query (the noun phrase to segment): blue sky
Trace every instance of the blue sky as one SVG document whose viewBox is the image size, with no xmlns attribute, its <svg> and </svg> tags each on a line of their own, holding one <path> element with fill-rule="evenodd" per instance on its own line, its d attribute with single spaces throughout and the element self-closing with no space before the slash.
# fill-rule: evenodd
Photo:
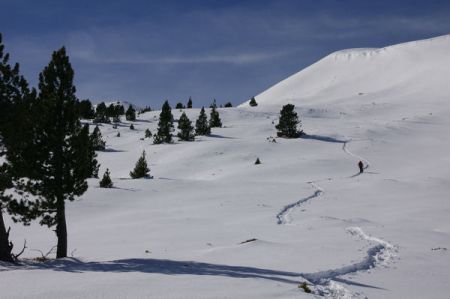
<svg viewBox="0 0 450 299">
<path fill-rule="evenodd" d="M 0 0 L 0 28 L 7 51 L 11 53 L 13 60 L 20 62 L 23 73 L 32 84 L 36 84 L 38 74 L 47 63 L 53 50 L 66 46 L 76 75 L 77 94 L 81 98 L 89 98 L 95 102 L 102 100 L 127 100 L 143 106 L 149 105 L 157 109 L 166 98 L 174 105 L 178 101 L 186 102 L 191 95 L 195 106 L 208 105 L 215 97 L 220 104 L 228 101 L 239 104 L 326 55 L 340 49 L 359 47 L 377 47 L 450 33 L 450 1 L 408 1 L 320 0 L 236 1 L 232 0 L 136 1 L 100 1 Z"/>
</svg>

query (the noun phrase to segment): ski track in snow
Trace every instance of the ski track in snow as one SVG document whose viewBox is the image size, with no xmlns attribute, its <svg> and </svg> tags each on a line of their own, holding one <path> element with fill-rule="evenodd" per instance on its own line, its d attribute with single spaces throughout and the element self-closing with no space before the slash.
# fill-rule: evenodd
<svg viewBox="0 0 450 299">
<path fill-rule="evenodd" d="M 327 270 L 314 273 L 301 274 L 304 278 L 316 286 L 315 289 L 318 294 L 326 297 L 337 298 L 359 298 L 361 294 L 354 294 L 347 290 L 341 285 L 332 280 L 341 276 L 351 274 L 361 271 L 366 271 L 378 266 L 387 266 L 393 259 L 396 255 L 397 249 L 390 243 L 367 234 L 359 227 L 350 227 L 346 229 L 350 234 L 374 245 L 367 250 L 367 254 L 362 261 L 358 262 L 335 269 Z"/>
<path fill-rule="evenodd" d="M 355 154 L 348 149 L 348 143 L 352 141 L 351 139 L 349 140 L 344 142 L 342 148 L 342 150 L 348 154 L 349 155 L 358 159 L 359 160 L 363 161 L 365 165 L 364 164 L 364 169 L 368 169 L 370 166 L 370 162 L 366 159 L 360 156 Z M 361 174 L 359 173 L 354 176 Z"/>
<path fill-rule="evenodd" d="M 283 225 L 290 224 L 292 221 L 290 215 L 294 209 L 309 201 L 310 200 L 318 197 L 324 192 L 322 188 L 315 183 L 314 182 L 310 182 L 307 184 L 309 184 L 316 189 L 313 194 L 305 198 L 303 198 L 295 202 L 285 206 L 276 216 L 277 220 L 277 224 L 285 224 Z"/>
</svg>

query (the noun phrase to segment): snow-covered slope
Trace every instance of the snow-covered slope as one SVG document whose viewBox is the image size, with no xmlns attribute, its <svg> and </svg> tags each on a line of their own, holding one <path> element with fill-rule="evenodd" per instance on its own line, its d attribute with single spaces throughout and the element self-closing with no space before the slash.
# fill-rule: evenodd
<svg viewBox="0 0 450 299">
<path fill-rule="evenodd" d="M 344 100 L 349 102 L 364 101 L 366 96 L 371 96 L 371 99 L 381 98 L 387 95 L 393 99 L 408 101 L 408 97 L 413 94 L 423 96 L 425 102 L 430 94 L 434 96 L 450 94 L 450 85 L 447 80 L 450 76 L 450 35 L 435 38 L 405 43 L 378 49 L 350 49 L 336 52 L 331 54 L 314 64 L 284 80 L 258 95 L 256 99 L 259 105 L 264 106 L 290 103 L 298 105 L 311 105 L 335 103 L 343 103 L 335 100 Z M 248 106 L 247 102 L 240 106 Z"/>
<path fill-rule="evenodd" d="M 0 265 L 0 298 L 310 298 L 322 296 L 333 298 L 447 298 L 450 278 L 450 137 L 450 91 L 443 78 L 449 68 L 449 37 L 444 37 L 376 50 L 334 54 L 257 97 L 258 107 L 218 109 L 225 127 L 214 128 L 211 136 L 201 136 L 194 142 L 154 145 L 150 139 L 141 140 L 147 127 L 155 133 L 159 110 L 141 114 L 130 131 L 127 120 L 115 127 L 100 125 L 108 150 L 99 153 L 100 175 L 109 167 L 115 189 L 100 189 L 96 178 L 89 180 L 89 190 L 78 200 L 67 204 L 70 258 L 46 263 L 26 262 L 24 266 L 15 267 Z M 7 222 L 12 226 L 11 237 L 18 248 L 26 237 L 28 248 L 23 256 L 30 258 L 41 255 L 34 249 L 46 251 L 55 244 L 55 233 L 34 223 L 30 228 Z M 294 99 L 308 137 L 300 139 L 273 139 L 281 105 Z M 129 173 L 142 151 L 146 151 L 153 179 L 130 180 Z M 297 287 L 299 282 L 307 282 L 316 295 L 307 294 Z M 198 117 L 199 109 L 186 109 L 191 121 Z M 358 173 L 357 163 L 361 159 L 367 167 L 363 174 Z M 330 81 L 337 73 L 339 84 Z M 173 110 L 176 119 L 181 115 L 180 110 Z M 253 165 L 258 156 L 263 164 Z M 379 72 L 391 75 L 389 79 L 382 76 Z"/>
</svg>

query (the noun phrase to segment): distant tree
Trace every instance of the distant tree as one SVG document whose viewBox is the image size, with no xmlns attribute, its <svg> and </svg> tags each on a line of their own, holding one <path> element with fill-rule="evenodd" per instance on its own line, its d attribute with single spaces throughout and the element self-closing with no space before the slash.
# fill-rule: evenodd
<svg viewBox="0 0 450 299">
<path fill-rule="evenodd" d="M 99 186 L 102 188 L 111 188 L 113 187 L 113 183 L 110 177 L 110 174 L 109 169 L 106 169 L 106 170 L 100 182 L 99 181 Z"/>
<path fill-rule="evenodd" d="M 101 103 L 97 105 L 95 115 L 94 123 L 110 123 L 110 120 L 108 116 L 106 104 L 103 102 L 101 102 Z"/>
<path fill-rule="evenodd" d="M 261 162 L 259 158 L 257 158 L 254 164 L 257 165 L 261 164 Z"/>
<path fill-rule="evenodd" d="M 100 130 L 98 126 L 96 126 L 93 131 L 90 137 L 94 150 L 98 151 L 102 151 L 105 150 L 105 146 L 106 142 L 102 139 L 102 135 Z"/>
<path fill-rule="evenodd" d="M 145 138 L 149 138 L 152 137 L 152 134 L 150 130 L 148 129 L 146 129 L 145 132 Z"/>
<path fill-rule="evenodd" d="M 193 105 L 192 99 L 190 96 L 189 99 L 187 103 L 187 108 L 190 109 L 192 108 L 192 103 Z"/>
<path fill-rule="evenodd" d="M 172 134 L 171 134 L 174 129 L 173 120 L 173 116 L 171 112 L 171 108 L 168 102 L 169 101 L 165 101 L 162 107 L 162 108 L 159 119 L 157 132 L 154 136 L 154 144 L 167 143 L 171 143 L 172 141 Z"/>
<path fill-rule="evenodd" d="M 192 141 L 195 139 L 194 128 L 192 125 L 192 123 L 189 119 L 184 112 L 183 112 L 179 120 L 178 125 L 178 129 L 180 130 L 177 136 L 178 136 L 179 140 L 186 141 Z"/>
<path fill-rule="evenodd" d="M 250 100 L 249 105 L 252 107 L 258 106 L 258 104 L 255 99 L 254 97 Z"/>
<path fill-rule="evenodd" d="M 80 116 L 76 108 L 77 102 L 73 81 L 74 73 L 64 47 L 53 53 L 52 60 L 39 76 L 39 96 L 32 107 L 35 120 L 33 141 L 25 144 L 21 152 L 17 153 L 22 164 L 29 169 L 27 179 L 20 188 L 36 197 L 34 201 L 23 204 L 31 209 L 34 215 L 41 218 L 40 224 L 50 227 L 56 226 L 57 243 L 56 258 L 62 258 L 67 256 L 67 231 L 65 209 L 66 200 L 72 201 L 77 197 L 82 195 L 88 189 L 87 178 L 92 177 L 97 165 L 95 152 L 89 136 L 88 126 L 82 126 L 79 120 Z"/>
<path fill-rule="evenodd" d="M 129 128 L 131 129 L 129 130 L 134 130 L 135 128 L 133 124 L 131 124 Z"/>
<path fill-rule="evenodd" d="M 143 113 L 152 111 L 152 110 L 150 106 L 146 106 L 146 107 L 140 110 L 141 115 Z"/>
<path fill-rule="evenodd" d="M 279 123 L 275 126 L 278 131 L 277 133 L 278 137 L 293 138 L 298 138 L 304 132 L 298 131 L 297 127 L 299 124 L 301 128 L 301 123 L 295 110 L 295 106 L 291 104 L 286 104 L 288 105 L 284 105 L 280 112 Z"/>
<path fill-rule="evenodd" d="M 120 132 L 117 132 L 117 133 L 116 137 L 120 137 L 121 136 Z"/>
<path fill-rule="evenodd" d="M 185 108 L 181 102 L 179 102 L 177 103 L 175 108 L 178 109 L 184 109 Z"/>
<path fill-rule="evenodd" d="M 126 112 L 125 111 L 126 120 L 131 121 L 137 120 L 136 119 L 136 112 L 134 108 L 133 109 L 132 105 L 129 105 L 129 106 Z"/>
<path fill-rule="evenodd" d="M 210 135 L 211 131 L 211 130 L 208 123 L 207 115 L 206 115 L 204 107 L 201 108 L 200 114 L 197 120 L 196 121 L 196 134 L 199 135 Z"/>
<path fill-rule="evenodd" d="M 233 107 L 233 106 L 231 102 L 227 102 L 224 106 L 225 108 L 229 108 Z"/>
<path fill-rule="evenodd" d="M 86 100 L 81 100 L 78 104 L 79 113 L 81 118 L 84 119 L 94 119 L 95 117 L 95 112 L 93 108 L 92 104 L 89 99 L 84 99 Z"/>
<path fill-rule="evenodd" d="M 141 156 L 136 163 L 134 170 L 130 172 L 130 177 L 134 179 L 142 178 L 151 176 L 149 174 L 150 170 L 147 165 L 146 156 L 145 152 L 144 150 Z"/>
<path fill-rule="evenodd" d="M 210 106 L 210 108 L 217 108 L 216 99 L 213 99 L 213 102 Z"/>
<path fill-rule="evenodd" d="M 215 127 L 222 127 L 222 123 L 218 112 L 214 106 L 213 106 L 211 110 L 209 122 L 209 126 L 212 128 Z"/>
</svg>

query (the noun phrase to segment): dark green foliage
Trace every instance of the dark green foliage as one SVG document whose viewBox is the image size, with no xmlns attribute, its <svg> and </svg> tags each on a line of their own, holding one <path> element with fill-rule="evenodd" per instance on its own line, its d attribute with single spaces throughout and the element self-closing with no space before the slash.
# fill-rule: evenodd
<svg viewBox="0 0 450 299">
<path fill-rule="evenodd" d="M 233 107 L 233 106 L 231 102 L 227 102 L 224 106 L 225 108 L 229 108 Z"/>
<path fill-rule="evenodd" d="M 123 106 L 118 102 L 117 104 L 111 104 L 107 107 L 106 114 L 108 118 L 112 118 L 114 123 L 120 122 L 120 116 L 125 114 L 125 111 Z"/>
<path fill-rule="evenodd" d="M 252 107 L 254 107 L 258 105 L 254 97 L 250 100 L 249 105 Z"/>
<path fill-rule="evenodd" d="M 57 258 L 67 257 L 67 233 L 65 211 L 65 200 L 72 201 L 86 191 L 88 187 L 86 179 L 93 176 L 98 168 L 95 154 L 87 126 L 82 126 L 79 120 L 80 116 L 76 108 L 77 102 L 73 81 L 74 73 L 64 47 L 53 53 L 51 61 L 39 76 L 39 95 L 32 107 L 31 115 L 33 119 L 33 138 L 24 143 L 22 148 L 14 153 L 13 161 L 17 163 L 17 168 L 25 167 L 28 180 L 19 187 L 23 190 L 31 193 L 36 197 L 36 201 L 22 203 L 32 211 L 32 216 L 41 218 L 40 224 L 50 227 L 56 226 L 56 234 L 58 239 L 57 250 Z"/>
<path fill-rule="evenodd" d="M 213 103 L 211 104 L 209 108 L 217 108 L 216 99 L 213 99 Z"/>
<path fill-rule="evenodd" d="M 100 182 L 99 181 L 99 186 L 102 188 L 111 188 L 113 187 L 113 183 L 110 177 L 110 174 L 109 169 L 106 169 L 106 170 Z"/>
<path fill-rule="evenodd" d="M 145 138 L 150 138 L 152 135 L 151 131 L 148 129 L 146 129 L 145 132 Z"/>
<path fill-rule="evenodd" d="M 185 108 L 181 102 L 178 102 L 175 107 L 177 109 L 184 109 Z"/>
<path fill-rule="evenodd" d="M 94 119 L 95 117 L 95 112 L 93 108 L 92 104 L 89 99 L 85 99 L 87 100 L 82 100 L 78 103 L 78 107 L 80 116 L 80 118 L 85 119 Z"/>
<path fill-rule="evenodd" d="M 171 108 L 168 102 L 169 101 L 165 101 L 162 107 L 162 111 L 161 111 L 159 119 L 157 132 L 154 136 L 154 144 L 167 143 L 171 143 L 172 141 L 172 134 L 171 134 L 174 129 L 173 120 L 173 116 L 171 112 Z"/>
<path fill-rule="evenodd" d="M 121 135 L 119 131 L 116 136 L 116 137 L 120 137 Z"/>
<path fill-rule="evenodd" d="M 134 130 L 135 129 L 133 124 L 130 125 L 130 130 Z"/>
<path fill-rule="evenodd" d="M 191 122 L 184 112 L 183 112 L 179 120 L 178 125 L 178 129 L 180 130 L 177 136 L 178 136 L 179 140 L 186 141 L 193 141 L 195 138 L 194 129 Z"/>
<path fill-rule="evenodd" d="M 150 176 L 149 174 L 150 170 L 147 165 L 146 156 L 145 152 L 144 150 L 141 156 L 136 163 L 134 170 L 130 172 L 130 177 L 134 179 L 143 178 L 149 178 Z"/>
<path fill-rule="evenodd" d="M 257 165 L 261 164 L 261 162 L 259 158 L 257 158 L 254 164 Z"/>
<path fill-rule="evenodd" d="M 96 126 L 93 131 L 90 137 L 94 150 L 98 151 L 102 151 L 105 150 L 105 146 L 106 142 L 102 139 L 102 135 L 100 130 L 98 126 Z"/>
<path fill-rule="evenodd" d="M 110 123 L 110 118 L 109 120 L 106 104 L 103 102 L 101 102 L 101 103 L 97 105 L 95 115 L 94 123 Z"/>
<path fill-rule="evenodd" d="M 140 110 L 141 115 L 143 113 L 152 111 L 152 110 L 150 106 L 146 106 L 146 107 Z"/>
<path fill-rule="evenodd" d="M 211 130 L 208 123 L 207 115 L 206 115 L 204 107 L 201 108 L 200 114 L 197 120 L 196 119 L 195 131 L 197 135 L 210 135 L 211 131 Z"/>
<path fill-rule="evenodd" d="M 191 109 L 193 104 L 192 99 L 191 97 L 190 97 L 187 103 L 187 108 L 190 109 Z"/>
<path fill-rule="evenodd" d="M 213 106 L 211 110 L 209 122 L 209 126 L 212 128 L 215 127 L 222 127 L 222 123 L 218 112 L 214 106 Z"/>
<path fill-rule="evenodd" d="M 132 105 L 129 105 L 129 106 L 126 112 L 125 111 L 126 120 L 131 121 L 137 120 L 136 119 L 136 112 L 134 108 L 133 109 Z"/>
<path fill-rule="evenodd" d="M 278 137 L 293 138 L 299 138 L 303 131 L 298 132 L 297 127 L 299 124 L 301 127 L 301 123 L 295 111 L 295 106 L 291 104 L 284 105 L 280 113 L 280 117 L 278 125 L 275 126 L 278 131 L 277 133 Z"/>
<path fill-rule="evenodd" d="M 310 293 L 312 292 L 310 288 L 308 286 L 306 282 L 303 282 L 299 284 L 298 288 L 299 288 L 303 289 L 305 293 Z"/>
</svg>

